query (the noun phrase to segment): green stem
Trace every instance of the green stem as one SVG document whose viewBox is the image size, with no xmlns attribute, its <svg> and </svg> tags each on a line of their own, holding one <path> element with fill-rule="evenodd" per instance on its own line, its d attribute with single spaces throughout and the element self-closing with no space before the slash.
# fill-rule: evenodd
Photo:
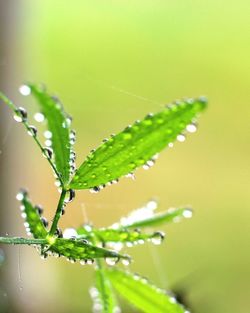
<svg viewBox="0 0 250 313">
<path fill-rule="evenodd" d="M 8 105 L 11 110 L 12 110 L 15 114 L 17 109 L 18 111 L 18 107 L 16 107 L 14 103 L 2 93 L 0 91 L 0 98 L 4 103 Z M 51 160 L 50 158 L 46 158 L 50 164 L 54 171 L 57 177 L 61 184 L 61 186 L 64 186 L 64 182 L 62 181 L 60 173 L 57 170 L 54 164 Z M 36 143 L 40 149 L 42 153 L 43 155 L 44 153 L 44 149 L 42 145 L 37 137 L 38 136 L 32 136 Z M 27 121 L 23 121 L 22 123 L 25 127 L 28 132 L 29 130 L 29 123 L 28 125 Z"/>
<path fill-rule="evenodd" d="M 46 239 L 33 239 L 18 237 L 0 237 L 0 243 L 5 244 L 18 244 L 31 245 L 35 244 L 36 245 L 43 245 L 48 243 Z"/>
<path fill-rule="evenodd" d="M 49 234 L 51 236 L 53 236 L 57 228 L 58 222 L 61 216 L 61 215 L 63 208 L 65 198 L 67 190 L 63 189 L 62 190 L 61 195 L 58 204 L 57 209 L 55 215 L 53 219 L 52 225 Z"/>
</svg>

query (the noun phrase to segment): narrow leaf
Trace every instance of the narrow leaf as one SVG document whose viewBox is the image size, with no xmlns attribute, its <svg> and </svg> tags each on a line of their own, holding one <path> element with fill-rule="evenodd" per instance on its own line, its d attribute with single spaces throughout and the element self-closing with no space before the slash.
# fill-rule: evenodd
<svg viewBox="0 0 250 313">
<path fill-rule="evenodd" d="M 32 94 L 38 102 L 42 113 L 45 117 L 48 125 L 48 129 L 51 133 L 52 148 L 56 167 L 62 181 L 65 185 L 69 181 L 70 171 L 70 150 L 71 146 L 70 141 L 70 121 L 61 104 L 58 99 L 48 94 L 45 90 L 40 87 L 33 85 L 29 85 Z"/>
<path fill-rule="evenodd" d="M 31 233 L 32 234 L 34 238 L 40 238 L 38 239 L 46 238 L 48 232 L 46 229 L 39 213 L 42 213 L 38 211 L 40 211 L 40 207 L 36 206 L 33 206 L 29 199 L 26 191 L 23 190 L 18 193 L 17 198 L 17 199 L 21 201 L 21 205 L 20 208 L 22 212 L 21 214 L 25 221 L 24 225 L 25 225 L 27 233 L 29 234 Z"/>
<path fill-rule="evenodd" d="M 155 213 L 150 216 L 147 217 L 143 215 L 140 216 L 140 218 L 131 218 L 131 216 L 128 216 L 128 218 L 124 218 L 118 223 L 114 224 L 115 228 L 119 227 L 129 229 L 139 228 L 150 227 L 158 226 L 164 224 L 172 222 L 178 222 L 183 218 L 191 218 L 192 216 L 192 210 L 189 208 L 171 208 L 164 212 Z"/>
<path fill-rule="evenodd" d="M 145 241 L 155 239 L 156 235 L 160 232 L 149 233 L 151 234 L 142 233 L 139 229 L 129 229 L 131 230 L 125 229 L 114 229 L 108 228 L 98 229 L 94 229 L 90 232 L 87 232 L 84 227 L 84 226 L 77 229 L 77 234 L 78 232 L 79 237 L 95 242 L 96 240 L 103 243 L 115 242 L 124 243 L 142 243 Z"/>
<path fill-rule="evenodd" d="M 143 312 L 148 313 L 185 313 L 183 306 L 177 303 L 175 298 L 167 294 L 166 291 L 159 288 L 149 283 L 146 279 L 130 273 L 115 269 L 107 270 L 107 274 L 111 282 L 114 287 L 122 297 L 132 304 L 137 308 Z"/>
<path fill-rule="evenodd" d="M 76 261 L 77 260 L 82 261 L 90 259 L 103 258 L 114 258 L 119 259 L 124 257 L 114 251 L 113 251 L 98 247 L 95 246 L 88 243 L 84 240 L 67 239 L 61 238 L 57 238 L 51 237 L 51 240 L 47 239 L 50 243 L 49 251 L 50 251 Z"/>
<path fill-rule="evenodd" d="M 112 313 L 116 312 L 117 308 L 116 300 L 114 296 L 111 284 L 104 270 L 100 268 L 99 268 L 95 270 L 96 280 L 96 288 L 91 288 L 90 293 L 94 303 L 94 307 L 96 306 L 100 308 L 99 312 L 106 313 Z"/>
<path fill-rule="evenodd" d="M 202 97 L 201 99 L 182 101 L 180 103 L 169 106 L 162 111 L 154 115 L 148 115 L 144 120 L 135 122 L 133 126 L 128 127 L 120 133 L 108 139 L 96 150 L 90 153 L 86 159 L 76 172 L 70 184 L 70 188 L 77 189 L 88 189 L 92 188 L 97 189 L 101 186 L 109 182 L 115 181 L 124 175 L 131 173 L 138 167 L 145 165 L 147 166 L 153 164 L 152 158 L 169 144 L 176 140 L 177 136 L 184 132 L 187 126 L 191 124 L 201 110 L 202 111 L 206 106 L 206 102 Z"/>
</svg>

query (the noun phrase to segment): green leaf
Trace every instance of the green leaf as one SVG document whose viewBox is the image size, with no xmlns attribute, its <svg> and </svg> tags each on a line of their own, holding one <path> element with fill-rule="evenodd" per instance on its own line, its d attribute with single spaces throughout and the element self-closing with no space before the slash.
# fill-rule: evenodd
<svg viewBox="0 0 250 313">
<path fill-rule="evenodd" d="M 70 121 L 61 104 L 57 98 L 53 97 L 46 92 L 43 88 L 33 85 L 29 85 L 32 94 L 38 102 L 42 113 L 45 117 L 48 125 L 48 129 L 52 135 L 51 142 L 52 140 L 52 147 L 56 169 L 59 174 L 61 179 L 64 184 L 68 183 L 70 175 L 70 152 L 71 147 L 70 140 Z"/>
<path fill-rule="evenodd" d="M 82 238 L 95 242 L 96 240 L 103 243 L 113 242 L 113 243 L 117 242 L 122 243 L 142 243 L 147 240 L 150 241 L 156 237 L 159 233 L 160 232 L 149 233 L 151 234 L 141 233 L 139 229 L 127 230 L 129 229 L 113 229 L 109 228 L 97 229 L 92 229 L 91 233 L 85 230 L 84 226 L 77 229 L 77 232 Z"/>
<path fill-rule="evenodd" d="M 119 260 L 125 258 L 127 259 L 127 255 L 126 257 L 115 252 L 110 250 L 98 247 L 86 242 L 86 240 L 67 239 L 61 238 L 49 237 L 48 242 L 50 245 L 48 250 L 61 256 L 65 256 L 65 257 L 75 261 L 84 261 L 89 259 L 92 260 L 98 258 L 113 258 Z"/>
<path fill-rule="evenodd" d="M 40 207 L 36 206 L 33 206 L 29 199 L 26 191 L 25 190 L 21 190 L 17 195 L 17 199 L 20 200 L 22 205 L 20 207 L 22 212 L 21 214 L 22 216 L 25 220 L 25 224 L 27 232 L 32 234 L 34 238 L 41 239 L 46 237 L 48 233 L 41 219 L 41 217 L 39 213 Z"/>
<path fill-rule="evenodd" d="M 183 218 L 191 218 L 192 216 L 192 210 L 189 208 L 171 208 L 164 212 L 154 213 L 150 216 L 146 217 L 148 216 L 141 214 L 140 217 L 131 215 L 126 218 L 123 218 L 120 223 L 115 224 L 115 227 L 119 227 L 129 229 L 151 227 L 157 226 L 168 223 L 173 222 L 177 222 L 181 220 Z"/>
<path fill-rule="evenodd" d="M 96 288 L 91 288 L 90 293 L 92 297 L 94 304 L 94 306 L 99 304 L 103 307 L 101 312 L 106 313 L 112 313 L 116 312 L 117 306 L 116 300 L 114 296 L 111 284 L 104 270 L 100 268 L 96 269 L 95 273 L 96 277 Z"/>
<path fill-rule="evenodd" d="M 122 297 L 132 304 L 137 308 L 143 312 L 148 313 L 185 313 L 185 310 L 182 305 L 178 304 L 175 299 L 175 298 L 167 294 L 166 291 L 159 288 L 151 284 L 145 279 L 133 274 L 116 269 L 107 270 L 107 274 L 111 282 L 114 287 Z"/>
<path fill-rule="evenodd" d="M 201 99 L 182 101 L 177 104 L 170 105 L 162 111 L 154 115 L 148 115 L 144 120 L 135 122 L 133 126 L 128 127 L 120 133 L 108 139 L 96 150 L 90 153 L 86 159 L 76 172 L 70 184 L 70 188 L 77 189 L 88 189 L 93 188 L 97 190 L 101 186 L 116 180 L 121 177 L 132 172 L 138 167 L 145 165 L 151 165 L 153 157 L 169 144 L 176 140 L 177 136 L 184 132 L 187 126 L 191 124 L 197 116 L 199 112 L 203 110 L 206 106 L 206 102 L 202 97 Z"/>
</svg>

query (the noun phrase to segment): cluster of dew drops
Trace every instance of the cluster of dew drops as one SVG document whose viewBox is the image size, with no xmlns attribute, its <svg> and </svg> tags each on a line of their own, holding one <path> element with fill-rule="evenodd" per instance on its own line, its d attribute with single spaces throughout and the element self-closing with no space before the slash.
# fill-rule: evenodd
<svg viewBox="0 0 250 313">
<path fill-rule="evenodd" d="M 66 228 L 63 233 L 60 228 L 57 228 L 55 234 L 56 238 L 62 238 L 72 240 L 77 240 L 78 235 L 76 230 L 73 228 Z M 116 265 L 120 260 L 123 265 L 127 266 L 131 263 L 131 258 L 127 255 L 123 255 L 123 257 L 121 258 L 117 256 L 107 257 L 105 259 L 107 265 L 112 266 Z M 25 220 L 24 225 L 28 236 L 32 236 L 32 231 L 30 225 L 27 221 L 27 215 L 25 211 L 25 207 L 22 203 L 20 206 L 21 213 L 21 217 Z M 40 217 L 40 219 L 45 228 L 49 227 L 49 223 L 46 218 L 42 216 L 43 212 L 43 209 L 41 205 L 35 205 L 34 209 L 36 210 Z M 42 253 L 39 246 L 34 245 L 38 250 L 41 254 L 41 258 L 45 260 L 48 256 L 59 257 L 62 256 L 52 251 L 47 251 L 46 253 Z M 16 199 L 21 202 L 22 202 L 27 195 L 27 191 L 25 189 L 21 189 L 16 196 Z M 94 265 L 94 259 L 83 259 L 78 261 L 82 265 Z M 73 258 L 69 257 L 65 259 L 71 263 L 75 263 L 77 261 Z M 78 239 L 85 244 L 92 244 L 88 240 L 84 239 Z M 91 232 L 92 228 L 89 224 L 83 226 Z"/>
<path fill-rule="evenodd" d="M 92 287 L 89 289 L 89 293 L 93 302 L 92 312 L 95 313 L 99 313 L 103 312 L 103 308 L 102 297 L 100 294 L 100 293 L 96 287 Z M 122 312 L 120 307 L 119 306 L 115 306 L 113 309 L 112 313 L 120 313 Z"/>
<path fill-rule="evenodd" d="M 73 130 L 71 130 L 69 135 L 70 147 L 70 158 L 69 162 L 70 170 L 70 176 L 72 177 L 76 170 L 76 155 L 72 148 L 75 143 L 76 139 L 76 132 Z M 42 148 L 44 157 L 52 161 L 53 160 L 52 137 L 53 135 L 51 131 L 45 130 L 43 135 L 45 139 L 45 146 Z M 22 107 L 18 107 L 15 112 L 14 117 L 14 121 L 21 123 L 27 123 L 27 111 Z M 23 85 L 18 89 L 23 96 L 27 96 L 31 94 L 31 88 L 27 85 Z M 37 128 L 33 125 L 27 125 L 28 130 L 28 134 L 33 137 L 37 137 L 38 132 Z M 43 123 L 45 121 L 45 117 L 43 113 L 37 112 L 34 116 L 35 121 L 39 123 Z M 74 197 L 74 191 L 72 190 L 68 192 L 65 202 L 71 202 Z M 65 121 L 62 126 L 64 128 L 69 127 L 72 121 L 72 117 L 67 116 Z M 58 188 L 58 191 L 61 192 L 61 184 L 56 174 L 55 173 L 56 180 L 55 184 Z M 52 95 L 52 98 L 57 104 L 58 109 L 61 109 L 61 105 L 60 100 L 56 97 Z"/>
</svg>

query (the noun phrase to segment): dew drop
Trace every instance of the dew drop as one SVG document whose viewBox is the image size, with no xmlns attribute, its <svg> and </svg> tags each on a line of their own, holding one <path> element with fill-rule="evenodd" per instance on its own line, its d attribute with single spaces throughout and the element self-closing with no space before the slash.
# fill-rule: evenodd
<svg viewBox="0 0 250 313">
<path fill-rule="evenodd" d="M 186 138 L 184 134 L 180 134 L 177 136 L 177 140 L 180 142 L 184 142 Z"/>
<path fill-rule="evenodd" d="M 151 240 L 152 243 L 156 245 L 160 245 L 164 239 L 165 236 L 164 233 L 160 232 L 155 232 L 152 237 Z"/>
<path fill-rule="evenodd" d="M 48 227 L 48 222 L 46 218 L 45 217 L 41 217 L 41 222 L 43 223 L 44 227 Z"/>
<path fill-rule="evenodd" d="M 19 192 L 16 196 L 16 198 L 18 201 L 22 201 L 24 199 L 24 195 L 23 192 Z"/>
<path fill-rule="evenodd" d="M 43 253 L 41 256 L 41 259 L 44 260 L 48 257 L 48 254 L 47 253 Z"/>
<path fill-rule="evenodd" d="M 197 125 L 193 123 L 188 125 L 187 126 L 186 128 L 189 133 L 195 133 L 197 130 Z"/>
<path fill-rule="evenodd" d="M 73 228 L 66 228 L 63 233 L 63 238 L 68 239 L 77 237 L 77 235 L 78 235 L 76 230 Z"/>
<path fill-rule="evenodd" d="M 45 145 L 48 147 L 51 147 L 52 145 L 52 141 L 48 139 L 45 141 Z"/>
<path fill-rule="evenodd" d="M 149 201 L 146 205 L 146 208 L 153 211 L 158 207 L 158 205 L 157 201 L 153 200 Z"/>
<path fill-rule="evenodd" d="M 59 228 L 57 228 L 55 234 L 58 238 L 63 238 L 62 230 Z"/>
<path fill-rule="evenodd" d="M 129 256 L 125 256 L 121 261 L 124 266 L 126 266 L 130 265 L 131 261 L 131 258 Z"/>
<path fill-rule="evenodd" d="M 43 214 L 43 209 L 41 205 L 36 205 L 35 208 L 40 216 Z"/>
<path fill-rule="evenodd" d="M 22 189 L 17 193 L 16 198 L 18 201 L 22 201 L 23 200 L 26 195 L 27 197 L 27 190 L 23 189 Z"/>
<path fill-rule="evenodd" d="M 54 183 L 56 187 L 61 187 L 61 184 L 59 180 L 56 180 L 55 183 Z"/>
<path fill-rule="evenodd" d="M 43 122 L 45 119 L 44 115 L 42 113 L 38 112 L 34 115 L 34 119 L 38 122 Z"/>
<path fill-rule="evenodd" d="M 46 158 L 51 159 L 53 155 L 53 151 L 50 147 L 47 147 L 43 148 L 43 153 Z"/>
<path fill-rule="evenodd" d="M 22 214 L 21 212 L 21 217 L 24 219 L 28 218 L 27 217 L 27 215 L 24 211 Z"/>
<path fill-rule="evenodd" d="M 94 186 L 96 187 L 94 187 L 91 189 L 90 190 L 91 193 L 98 193 L 100 191 L 100 187 Z"/>
<path fill-rule="evenodd" d="M 95 264 L 94 263 L 94 259 L 87 259 L 86 264 L 91 265 Z"/>
<path fill-rule="evenodd" d="M 15 112 L 14 116 L 13 116 L 15 121 L 19 123 L 22 122 L 26 121 L 27 119 L 27 111 L 22 107 L 20 107 L 16 109 Z"/>
<path fill-rule="evenodd" d="M 184 216 L 182 217 L 188 218 L 192 218 L 193 214 L 193 213 L 192 209 L 187 208 L 187 209 L 184 210 L 182 215 Z"/>
<path fill-rule="evenodd" d="M 114 266 L 119 260 L 119 258 L 117 257 L 106 257 L 105 260 L 106 264 L 110 266 Z"/>
<path fill-rule="evenodd" d="M 35 137 L 37 136 L 37 128 L 35 126 L 31 125 L 29 125 L 28 132 L 29 135 Z"/>
<path fill-rule="evenodd" d="M 31 91 L 31 88 L 27 85 L 23 84 L 25 85 L 21 85 L 19 88 L 19 92 L 24 96 L 26 96 L 30 95 Z"/>
<path fill-rule="evenodd" d="M 52 132 L 48 130 L 47 129 L 44 133 L 44 137 L 47 139 L 51 139 L 52 137 Z"/>
<path fill-rule="evenodd" d="M 173 143 L 169 143 L 168 146 L 169 148 L 173 148 L 174 144 Z"/>
</svg>

